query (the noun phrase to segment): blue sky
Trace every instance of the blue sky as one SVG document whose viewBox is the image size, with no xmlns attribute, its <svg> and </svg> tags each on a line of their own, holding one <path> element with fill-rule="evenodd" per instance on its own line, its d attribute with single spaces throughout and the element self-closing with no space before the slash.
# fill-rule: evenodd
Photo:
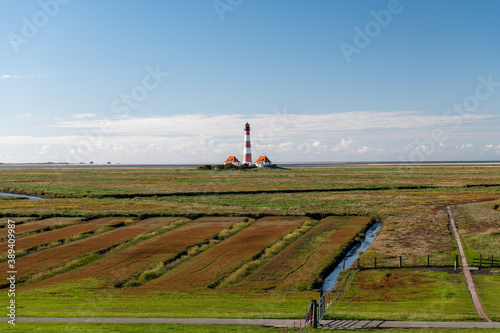
<svg viewBox="0 0 500 333">
<path fill-rule="evenodd" d="M 500 160 L 500 78 L 499 3 L 495 1 L 374 1 L 329 0 L 307 1 L 274 0 L 144 1 L 51 0 L 29 1 L 0 0 L 0 106 L 1 128 L 0 163 L 30 162 L 197 163 L 221 162 L 232 153 L 241 159 L 243 147 L 243 123 L 250 122 L 254 160 L 263 152 L 275 162 L 373 161 Z"/>
</svg>

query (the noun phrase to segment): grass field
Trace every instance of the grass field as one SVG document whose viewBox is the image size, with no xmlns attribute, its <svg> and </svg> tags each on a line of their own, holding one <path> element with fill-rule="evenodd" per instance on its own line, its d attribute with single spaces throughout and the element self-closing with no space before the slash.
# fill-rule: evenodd
<svg viewBox="0 0 500 333">
<path fill-rule="evenodd" d="M 109 169 L 90 170 L 54 168 L 25 170 L 21 169 L 0 170 L 0 190 L 7 192 L 20 192 L 57 197 L 72 197 L 135 194 L 159 194 L 185 192 L 224 192 L 297 189 L 329 189 L 376 188 L 380 187 L 387 188 L 424 186 L 447 187 L 456 187 L 480 184 L 500 184 L 497 176 L 500 167 L 474 166 L 421 166 L 417 167 L 349 167 L 327 168 L 294 168 L 289 170 L 271 169 L 243 172 L 232 172 L 202 171 L 190 169 Z"/>
<path fill-rule="evenodd" d="M 50 285 L 34 289 L 29 288 L 25 289 L 21 288 L 16 300 L 21 307 L 17 309 L 17 315 L 21 317 L 124 317 L 161 318 L 168 317 L 185 318 L 278 318 L 289 319 L 302 318 L 307 310 L 307 306 L 312 298 L 317 297 L 317 292 L 283 293 L 270 295 L 261 293 L 248 293 L 244 295 L 210 290 L 205 292 L 190 292 L 158 291 L 153 293 L 137 292 L 131 295 L 130 290 L 108 290 L 90 287 L 99 285 L 99 281 L 91 281 L 87 280 L 79 283 L 67 283 Z"/>
<path fill-rule="evenodd" d="M 52 323 L 48 324 L 30 323 L 20 323 L 14 328 L 8 328 L 9 331 L 24 332 L 45 332 L 49 333 L 72 332 L 150 332 L 154 333 L 167 332 L 172 332 L 189 333 L 193 332 L 206 333 L 224 333 L 228 332 L 249 333 L 257 332 L 270 333 L 286 332 L 285 328 L 274 328 L 260 327 L 256 325 L 194 325 L 172 324 L 90 324 L 86 323 L 76 324 Z M 403 332 L 408 333 L 420 332 L 425 333 L 451 333 L 456 332 L 456 329 L 385 329 L 384 332 L 395 333 Z M 471 332 L 492 332 L 492 329 L 460 329 L 460 332 L 468 333 Z M 308 332 L 343 332 L 346 330 L 314 329 L 309 327 Z M 378 332 L 381 330 L 375 329 L 364 329 L 363 332 Z"/>
<path fill-rule="evenodd" d="M 361 262 L 363 266 L 370 267 L 374 266 L 374 258 L 377 257 L 377 266 L 382 267 L 398 267 L 399 263 L 399 256 L 403 256 L 403 265 L 410 266 L 422 266 L 426 265 L 427 254 L 430 256 L 430 266 L 452 266 L 458 251 L 457 247 L 448 227 L 448 219 L 444 210 L 438 209 L 427 210 L 423 210 L 419 212 L 402 214 L 398 216 L 388 216 L 384 219 L 384 223 L 382 231 L 371 245 L 367 252 L 361 256 Z"/>
<path fill-rule="evenodd" d="M 495 256 L 500 260 L 500 212 L 495 208 L 499 201 L 493 202 L 469 204 L 456 206 L 453 213 L 457 216 L 456 220 L 457 226 L 460 230 L 461 237 L 468 262 L 472 263 L 472 260 L 480 255 L 484 258 Z"/>
<path fill-rule="evenodd" d="M 443 320 L 476 321 L 480 319 L 476 313 L 471 301 L 463 276 L 459 273 L 435 272 L 428 270 L 417 270 L 392 269 L 388 270 L 375 270 L 361 271 L 351 286 L 345 300 L 336 307 L 330 316 L 337 319 L 354 319 L 362 316 L 367 319 L 376 320 L 412 320 L 435 321 Z"/>
<path fill-rule="evenodd" d="M 452 205 L 468 256 L 478 249 L 481 253 L 498 255 L 500 167 L 476 166 L 379 167 L 300 168 L 240 172 L 199 171 L 184 169 L 24 169 L 0 170 L 0 190 L 44 196 L 47 200 L 0 200 L 0 215 L 4 227 L 7 216 L 15 220 L 25 236 L 17 239 L 16 250 L 33 249 L 19 258 L 20 277 L 41 272 L 37 267 L 50 258 L 51 264 L 44 266 L 45 274 L 58 264 L 71 263 L 73 256 L 87 254 L 81 261 L 44 277 L 42 282 L 32 281 L 20 286 L 18 316 L 190 317 L 261 318 L 297 318 L 303 316 L 311 299 L 317 297 L 317 287 L 323 272 L 371 218 L 383 221 L 382 229 L 375 241 L 361 257 L 362 266 L 371 267 L 376 256 L 378 265 L 394 267 L 400 255 L 406 267 L 423 266 L 429 254 L 432 267 L 450 266 L 457 252 L 443 207 Z M 347 295 L 329 314 L 330 318 L 416 320 L 479 320 L 473 309 L 462 275 L 442 271 L 382 268 L 360 271 Z M 498 275 L 474 275 L 486 312 L 493 318 L 498 318 Z M 69 217 L 88 220 L 53 230 L 38 227 L 33 219 Z M 132 224 L 114 230 L 91 224 L 99 218 L 103 221 L 117 218 Z M 128 233 L 133 226 L 150 217 L 164 221 L 164 225 Z M 87 250 L 77 251 L 77 244 L 88 244 Z M 120 235 L 106 240 L 106 235 Z"/>
<path fill-rule="evenodd" d="M 474 274 L 473 277 L 480 300 L 486 313 L 492 321 L 500 321 L 500 301 L 499 303 L 500 295 L 500 269 L 496 269 L 492 269 L 488 275 L 478 274 Z"/>
</svg>

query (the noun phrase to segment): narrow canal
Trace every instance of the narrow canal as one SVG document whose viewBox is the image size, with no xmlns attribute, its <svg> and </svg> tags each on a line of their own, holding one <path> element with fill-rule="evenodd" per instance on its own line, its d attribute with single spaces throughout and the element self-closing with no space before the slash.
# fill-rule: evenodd
<svg viewBox="0 0 500 333">
<path fill-rule="evenodd" d="M 369 246 L 375 239 L 379 230 L 381 229 L 381 223 L 377 222 L 370 227 L 365 234 L 365 236 L 360 243 L 356 245 L 347 253 L 345 257 L 340 263 L 325 280 L 322 287 L 325 292 L 333 290 L 337 282 L 338 277 L 340 273 L 344 268 L 344 259 L 345 261 L 345 269 L 350 268 L 355 261 L 359 258 L 361 252 L 366 252 Z"/>
<path fill-rule="evenodd" d="M 0 192 L 0 196 L 17 197 L 23 197 L 27 198 L 31 200 L 41 200 L 42 198 L 34 196 L 30 196 L 26 195 L 16 194 Z"/>
</svg>

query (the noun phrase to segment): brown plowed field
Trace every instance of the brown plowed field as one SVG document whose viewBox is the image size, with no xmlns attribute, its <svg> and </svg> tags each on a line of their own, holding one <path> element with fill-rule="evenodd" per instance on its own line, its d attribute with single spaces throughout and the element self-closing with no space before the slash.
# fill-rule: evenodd
<svg viewBox="0 0 500 333">
<path fill-rule="evenodd" d="M 20 224 L 19 225 L 26 222 L 34 220 L 38 220 L 37 219 L 36 217 L 3 217 L 5 218 L 0 218 L 0 225 L 2 225 L 5 227 L 6 223 L 7 225 L 8 220 L 11 220 L 16 222 L 16 224 Z"/>
<path fill-rule="evenodd" d="M 16 238 L 19 238 L 20 235 L 30 232 L 46 228 L 52 226 L 60 224 L 71 224 L 76 223 L 82 220 L 82 218 L 71 218 L 73 217 L 65 218 L 58 217 L 56 218 L 50 218 L 17 225 L 15 229 L 16 233 Z M 2 238 L 7 236 L 7 228 L 3 228 L 5 229 L 0 229 L 0 237 Z"/>
<path fill-rule="evenodd" d="M 251 259 L 274 241 L 286 235 L 289 231 L 306 222 L 309 218 L 301 217 L 275 217 L 273 218 L 263 218 L 254 223 L 249 227 L 239 232 L 235 235 L 195 257 L 191 260 L 167 273 L 161 277 L 148 283 L 136 289 L 157 290 L 172 290 L 185 291 L 195 289 L 201 289 L 205 288 L 212 283 L 219 281 L 226 277 L 243 264 Z"/>
<path fill-rule="evenodd" d="M 148 232 L 157 229 L 163 225 L 158 219 L 152 219 L 138 222 L 106 232 L 101 234 L 53 248 L 22 257 L 17 262 L 18 278 L 23 280 L 32 274 L 53 268 L 86 255 L 105 249 L 115 244 L 119 244 L 136 236 L 142 233 Z"/>
<path fill-rule="evenodd" d="M 211 217 L 197 219 L 175 229 L 115 253 L 103 259 L 90 264 L 77 270 L 60 275 L 42 282 L 38 285 L 50 284 L 73 281 L 83 278 L 96 278 L 103 281 L 103 284 L 110 285 L 120 282 L 134 275 L 141 272 L 150 265 L 165 261 L 174 257 L 191 246 L 201 242 L 207 239 L 233 224 L 244 221 L 245 218 L 222 217 L 216 218 Z M 174 222 L 180 218 L 162 218 L 172 220 L 170 223 Z"/>
<path fill-rule="evenodd" d="M 16 222 L 16 229 L 27 222 L 32 221 L 37 219 L 34 217 L 24 217 L 20 218 L 14 217 L 16 218 L 0 218 L 0 227 L 1 225 L 0 232 L 0 238 L 7 236 L 8 232 L 7 223 L 8 225 L 8 220 L 12 220 L 12 221 Z"/>
<path fill-rule="evenodd" d="M 238 222 L 242 222 L 246 219 L 242 217 L 235 218 L 233 217 L 205 217 L 190 222 L 175 229 L 132 246 L 110 255 L 100 260 L 73 271 L 57 276 L 42 282 L 36 286 L 49 284 L 74 281 L 83 278 L 96 278 L 101 281 L 103 285 L 113 285 L 141 272 L 149 266 L 173 258 L 177 255 L 191 246 L 201 242 L 213 236 L 222 230 Z M 171 223 L 180 219 L 178 218 L 156 218 L 165 221 L 164 223 Z"/>
<path fill-rule="evenodd" d="M 329 217 L 324 219 L 318 224 L 272 259 L 235 286 L 228 288 L 251 290 L 286 289 L 294 290 L 310 288 L 318 274 L 333 259 L 337 256 L 342 248 L 365 226 L 370 222 L 371 218 L 359 217 Z"/>
<path fill-rule="evenodd" d="M 80 223 L 74 225 L 59 229 L 52 230 L 38 234 L 16 239 L 16 251 L 42 245 L 61 240 L 80 233 L 91 232 L 101 228 L 118 224 L 126 219 L 122 217 L 107 217 Z"/>
</svg>

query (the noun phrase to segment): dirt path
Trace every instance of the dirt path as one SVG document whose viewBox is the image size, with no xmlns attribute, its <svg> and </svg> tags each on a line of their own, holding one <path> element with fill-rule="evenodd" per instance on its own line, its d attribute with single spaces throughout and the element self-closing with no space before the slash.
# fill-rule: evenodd
<svg viewBox="0 0 500 333">
<path fill-rule="evenodd" d="M 475 287 L 470 271 L 465 255 L 460 238 L 453 216 L 451 210 L 448 205 L 446 208 L 454 236 L 456 240 L 461 258 L 463 268 L 463 272 L 466 279 L 467 285 L 477 312 L 480 317 L 489 322 L 492 322 L 485 313 L 476 292 Z"/>
</svg>

